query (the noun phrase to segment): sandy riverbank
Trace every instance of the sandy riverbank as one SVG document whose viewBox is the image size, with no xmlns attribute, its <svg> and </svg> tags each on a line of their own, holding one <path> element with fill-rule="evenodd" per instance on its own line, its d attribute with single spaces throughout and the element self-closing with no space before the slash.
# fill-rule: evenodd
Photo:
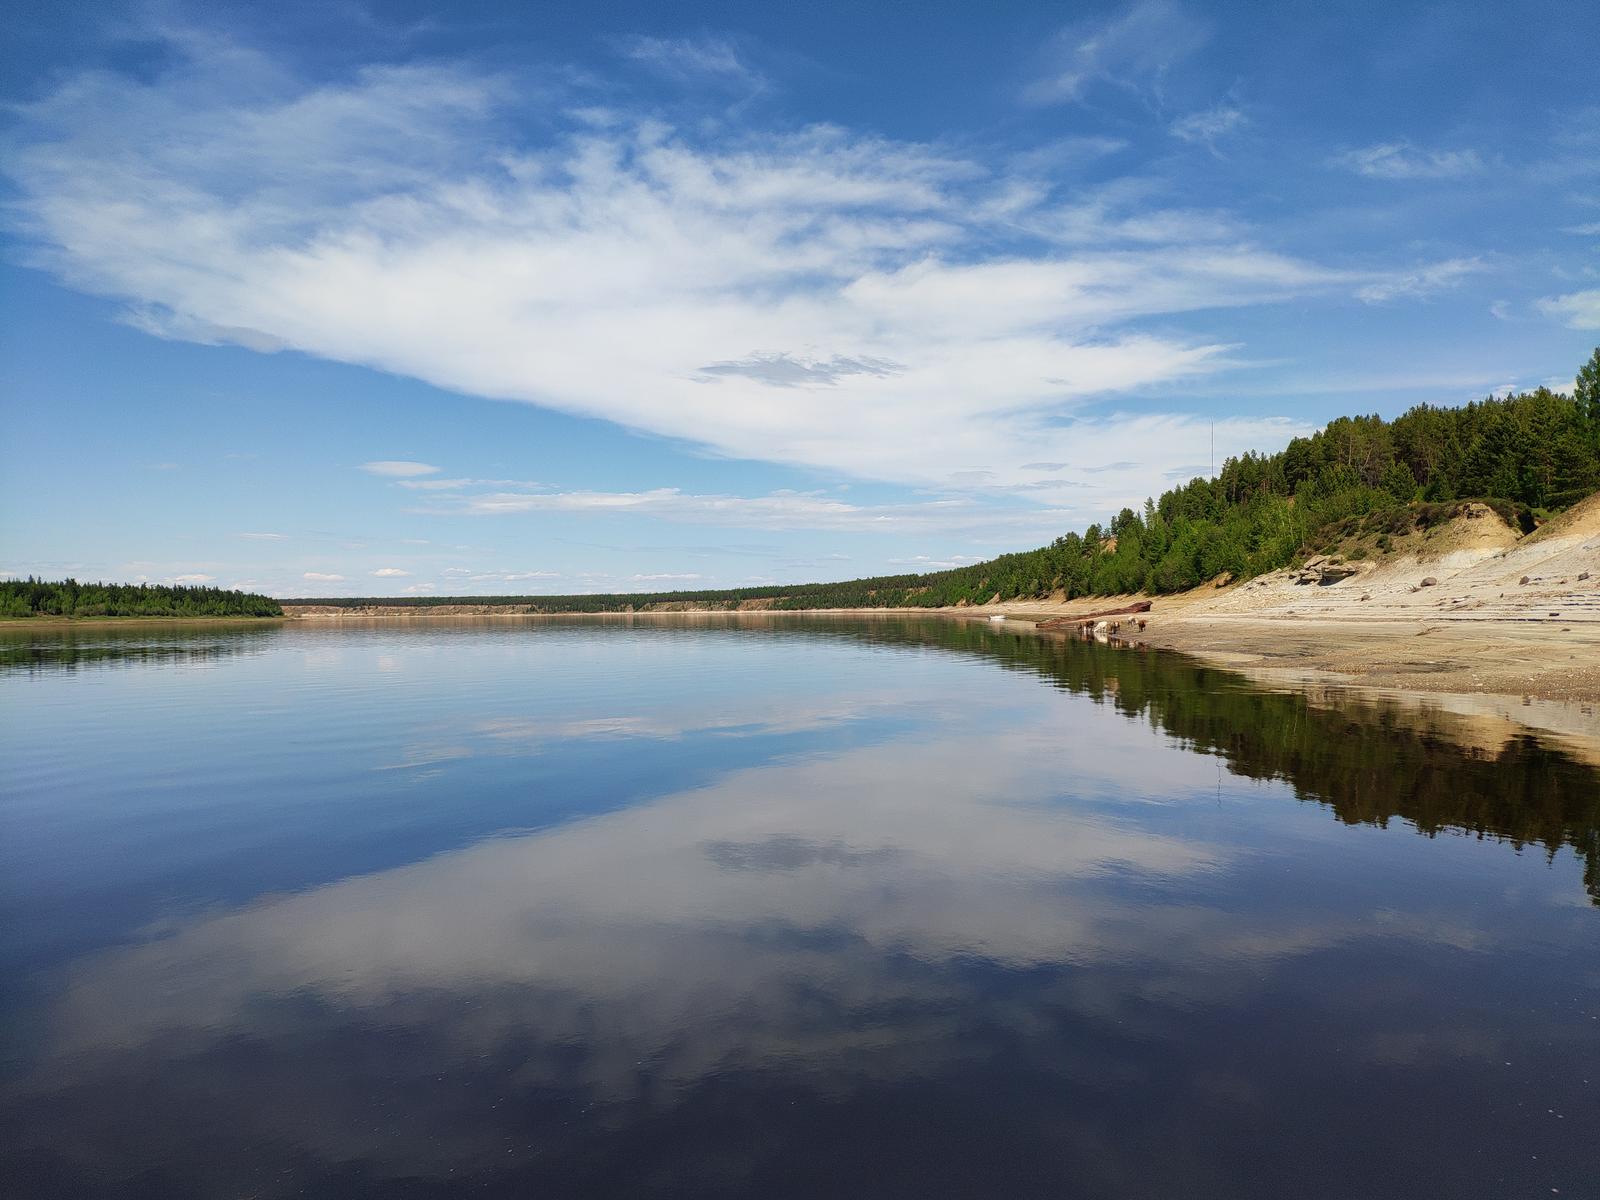
<svg viewBox="0 0 1600 1200">
<path fill-rule="evenodd" d="M 1191 597 L 1157 598 L 1143 633 L 1124 627 L 1124 636 L 1153 646 L 1186 652 L 1255 675 L 1290 681 L 1357 683 L 1370 687 L 1430 693 L 1489 693 L 1600 705 L 1600 619 L 1559 624 L 1487 617 L 1443 620 L 1432 614 L 1412 616 L 1381 614 L 1365 617 L 1299 613 L 1225 613 Z M 1103 607 L 1099 605 L 1007 605 L 994 607 L 1012 619 L 1039 620 Z"/>
<path fill-rule="evenodd" d="M 1348 576 L 1325 583 L 1307 582 L 1304 569 L 1281 571 L 1236 586 L 1203 588 L 1177 596 L 1156 597 L 1144 632 L 1122 631 L 1152 645 L 1173 648 L 1287 680 L 1304 678 L 1426 693 L 1493 694 L 1583 703 L 1592 709 L 1600 699 L 1600 499 L 1593 499 L 1525 538 L 1486 509 L 1407 539 L 1378 559 L 1340 561 Z M 995 610 L 1034 620 L 1118 606 L 1117 598 L 1091 601 L 1000 605 Z"/>
<path fill-rule="evenodd" d="M 1489 617 L 1448 623 L 1422 618 L 1339 619 L 1321 616 L 1243 615 L 1217 613 L 1183 596 L 1164 605 L 1158 598 L 1145 631 L 1130 636 L 1154 647 L 1175 650 L 1235 671 L 1263 684 L 1331 694 L 1359 692 L 1405 704 L 1585 739 L 1600 751 L 1600 620 L 1564 626 L 1531 625 Z M 1087 609 L 1084 605 L 1005 606 L 1012 620 L 1032 620 Z"/>
<path fill-rule="evenodd" d="M 1578 740 L 1600 763 L 1600 500 L 1591 499 L 1529 536 L 1520 536 L 1486 509 L 1404 540 L 1377 559 L 1341 560 L 1338 580 L 1308 583 L 1304 569 L 1281 571 L 1238 585 L 1155 598 L 1143 632 L 1124 624 L 1122 635 L 1149 645 L 1181 651 L 1271 685 L 1337 694 L 1364 693 L 1416 709 L 1449 714 L 1477 728 L 1486 747 L 1527 728 Z M 1063 603 L 1037 602 L 993 606 L 1011 619 L 1040 620 L 1119 606 L 1133 597 Z"/>
</svg>

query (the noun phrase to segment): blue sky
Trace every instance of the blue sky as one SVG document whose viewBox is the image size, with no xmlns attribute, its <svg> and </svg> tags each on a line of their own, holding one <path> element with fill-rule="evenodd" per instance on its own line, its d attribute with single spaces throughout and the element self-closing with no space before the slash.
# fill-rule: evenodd
<svg viewBox="0 0 1600 1200">
<path fill-rule="evenodd" d="M 295 595 L 651 590 L 839 578 L 960 563 L 1047 541 L 1182 480 L 1245 448 L 1268 450 L 1342 412 L 1386 413 L 1541 384 L 1564 388 L 1600 338 L 1600 99 L 1589 86 L 1600 45 L 1592 4 L 1200 4 L 1095 4 L 11 4 L 0 59 L 0 225 L 1 573 L 212 582 Z"/>
</svg>

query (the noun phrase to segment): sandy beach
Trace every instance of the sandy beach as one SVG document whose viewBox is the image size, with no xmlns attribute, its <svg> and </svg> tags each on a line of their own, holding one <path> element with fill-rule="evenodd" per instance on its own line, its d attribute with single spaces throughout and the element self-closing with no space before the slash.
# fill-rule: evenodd
<svg viewBox="0 0 1600 1200">
<path fill-rule="evenodd" d="M 1594 705 L 1600 701 L 1600 498 L 1593 498 L 1528 536 L 1520 536 L 1489 510 L 1476 506 L 1472 514 L 1414 537 L 1377 560 L 1338 558 L 1327 582 L 1314 580 L 1320 559 L 1232 586 L 1203 588 L 1172 597 L 1155 597 L 1142 633 L 1124 619 L 1122 636 L 1199 655 L 1259 674 L 1428 693 L 1493 694 Z M 1136 597 L 995 605 L 1009 617 L 1039 620 L 1117 607 Z"/>
<path fill-rule="evenodd" d="M 1476 727 L 1487 750 L 1521 727 L 1559 735 L 1600 752 L 1600 501 L 1593 498 L 1528 536 L 1520 536 L 1486 509 L 1418 536 L 1377 560 L 1339 562 L 1351 574 L 1327 583 L 1307 579 L 1316 571 L 1297 567 L 1231 586 L 1203 588 L 1177 596 L 1154 597 L 1142 631 L 1123 617 L 1118 637 L 1193 655 L 1270 685 L 1379 696 L 1406 706 L 1453 714 Z M 1038 621 L 1118 607 L 1138 597 L 994 605 L 1010 619 Z"/>
</svg>

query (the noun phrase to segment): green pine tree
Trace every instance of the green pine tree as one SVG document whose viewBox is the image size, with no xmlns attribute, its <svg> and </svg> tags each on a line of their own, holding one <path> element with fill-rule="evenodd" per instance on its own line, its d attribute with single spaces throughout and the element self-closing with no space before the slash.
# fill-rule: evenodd
<svg viewBox="0 0 1600 1200">
<path fill-rule="evenodd" d="M 1600 347 L 1597 347 L 1588 361 L 1579 368 L 1575 381 L 1574 400 L 1589 429 L 1590 436 L 1600 444 Z"/>
</svg>

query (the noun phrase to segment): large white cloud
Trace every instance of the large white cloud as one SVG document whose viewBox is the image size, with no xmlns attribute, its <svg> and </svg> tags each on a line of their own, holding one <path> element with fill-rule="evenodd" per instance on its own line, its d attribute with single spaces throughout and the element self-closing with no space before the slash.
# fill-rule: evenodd
<svg viewBox="0 0 1600 1200">
<path fill-rule="evenodd" d="M 1254 245 L 1225 214 L 1158 209 L 1134 188 L 1076 189 L 1015 155 L 1004 170 L 935 149 L 820 127 L 784 132 L 682 133 L 642 118 L 620 122 L 540 112 L 558 131 L 534 141 L 505 115 L 528 97 L 506 81 L 450 66 L 373 67 L 339 83 L 307 84 L 251 51 L 208 43 L 155 83 L 86 73 L 22 113 L 10 160 L 21 215 L 41 262 L 77 287 L 128 301 L 130 321 L 166 337 L 300 351 L 404 374 L 470 394 L 527 401 L 693 442 L 720 454 L 791 463 L 924 487 L 1031 486 L 1039 500 L 1086 510 L 1122 499 L 1105 480 L 1039 480 L 1023 463 L 1138 461 L 1138 494 L 1193 458 L 1199 425 L 1174 417 L 1069 422 L 1084 403 L 1217 369 L 1230 347 L 1131 324 L 1145 318 L 1383 285 L 1384 275 L 1331 269 Z M 1242 419 L 1217 425 L 1217 455 L 1285 440 L 1285 423 Z"/>
<path fill-rule="evenodd" d="M 1592 289 L 1544 299 L 1540 303 L 1540 309 L 1547 315 L 1558 319 L 1569 328 L 1580 330 L 1600 330 L 1600 289 Z"/>
</svg>

